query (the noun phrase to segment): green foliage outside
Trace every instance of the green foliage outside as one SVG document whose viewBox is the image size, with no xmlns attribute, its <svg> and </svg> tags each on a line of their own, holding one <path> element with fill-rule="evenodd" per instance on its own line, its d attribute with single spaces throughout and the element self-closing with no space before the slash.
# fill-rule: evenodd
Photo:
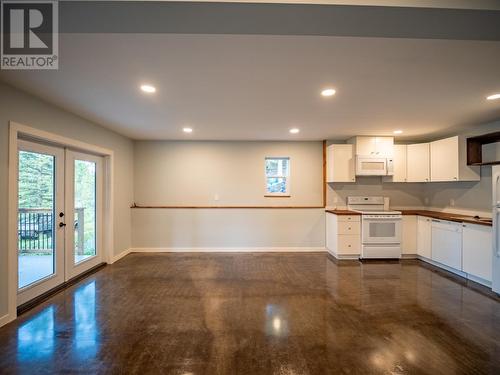
<svg viewBox="0 0 500 375">
<path fill-rule="evenodd" d="M 54 198 L 54 173 L 55 161 L 53 156 L 31 152 L 19 151 L 19 209 L 43 209 L 49 211 L 53 210 Z M 83 252 L 77 251 L 82 255 L 95 255 L 95 164 L 91 162 L 75 160 L 75 208 L 82 208 L 84 213 L 84 241 Z M 25 237 L 28 229 L 30 233 L 29 237 L 33 237 L 33 231 L 41 231 L 36 236 L 45 238 L 42 242 L 52 244 L 51 238 L 47 240 L 47 236 L 51 237 L 52 233 L 43 233 L 38 223 L 36 214 L 32 214 L 26 225 L 26 218 L 20 219 L 20 232 L 24 230 Z M 20 235 L 19 241 L 20 249 L 35 249 L 39 241 L 32 238 L 24 238 Z M 75 211 L 75 250 L 78 244 L 77 217 L 77 210 Z M 25 220 L 24 227 L 21 220 Z M 68 226 L 72 224 L 67 221 Z"/>
</svg>

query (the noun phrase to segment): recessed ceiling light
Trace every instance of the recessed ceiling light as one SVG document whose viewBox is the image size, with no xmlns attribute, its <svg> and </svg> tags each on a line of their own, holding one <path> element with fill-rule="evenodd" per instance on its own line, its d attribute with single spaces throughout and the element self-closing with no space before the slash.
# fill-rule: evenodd
<svg viewBox="0 0 500 375">
<path fill-rule="evenodd" d="M 183 130 L 183 132 L 188 133 L 192 133 L 193 131 L 193 129 L 189 127 L 184 127 Z"/>
<path fill-rule="evenodd" d="M 404 132 L 401 130 L 396 130 L 392 132 L 395 134 L 401 134 Z"/>
<path fill-rule="evenodd" d="M 488 100 L 493 100 L 500 99 L 500 93 L 496 93 L 496 94 L 491 95 L 486 98 Z"/>
<path fill-rule="evenodd" d="M 335 95 L 336 91 L 335 89 L 329 88 L 328 89 L 324 89 L 321 93 L 322 96 L 326 97 L 330 97 L 334 95 Z"/>
<path fill-rule="evenodd" d="M 300 129 L 296 128 L 293 128 L 288 131 L 292 134 L 296 134 L 300 132 Z"/>
<path fill-rule="evenodd" d="M 140 86 L 140 87 L 143 92 L 150 93 L 154 93 L 156 92 L 156 88 L 153 86 L 148 84 L 144 84 Z"/>
</svg>

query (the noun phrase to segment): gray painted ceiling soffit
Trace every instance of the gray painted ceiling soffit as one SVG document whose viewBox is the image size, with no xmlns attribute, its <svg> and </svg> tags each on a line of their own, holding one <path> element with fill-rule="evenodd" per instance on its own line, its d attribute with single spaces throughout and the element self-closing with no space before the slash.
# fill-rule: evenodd
<svg viewBox="0 0 500 375">
<path fill-rule="evenodd" d="M 92 1 L 60 1 L 60 33 L 151 33 L 290 35 L 370 37 L 429 39 L 472 40 L 500 41 L 500 11 L 488 10 L 365 6 L 293 4 L 176 2 Z"/>
</svg>

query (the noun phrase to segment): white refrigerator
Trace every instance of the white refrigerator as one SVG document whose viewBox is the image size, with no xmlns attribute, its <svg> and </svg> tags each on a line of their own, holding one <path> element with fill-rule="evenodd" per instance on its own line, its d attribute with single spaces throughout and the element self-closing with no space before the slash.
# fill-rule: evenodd
<svg viewBox="0 0 500 375">
<path fill-rule="evenodd" d="M 496 293 L 500 294 L 500 165 L 492 166 L 492 182 L 493 184 L 492 189 L 493 195 L 492 200 L 493 208 L 492 216 L 493 214 L 493 236 L 492 240 L 493 246 L 493 273 L 492 288 Z"/>
</svg>

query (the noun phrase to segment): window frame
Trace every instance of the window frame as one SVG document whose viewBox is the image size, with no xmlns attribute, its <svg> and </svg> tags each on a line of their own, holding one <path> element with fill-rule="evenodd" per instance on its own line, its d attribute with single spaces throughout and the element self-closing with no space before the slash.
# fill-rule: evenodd
<svg viewBox="0 0 500 375">
<path fill-rule="evenodd" d="M 264 159 L 264 197 L 291 197 L 291 156 L 265 156 Z M 268 176 L 266 168 L 267 160 L 271 159 L 279 159 L 288 160 L 288 167 L 287 169 L 288 175 Z M 286 189 L 285 192 L 268 192 L 268 186 L 267 182 L 268 178 L 285 178 L 285 185 Z"/>
</svg>

